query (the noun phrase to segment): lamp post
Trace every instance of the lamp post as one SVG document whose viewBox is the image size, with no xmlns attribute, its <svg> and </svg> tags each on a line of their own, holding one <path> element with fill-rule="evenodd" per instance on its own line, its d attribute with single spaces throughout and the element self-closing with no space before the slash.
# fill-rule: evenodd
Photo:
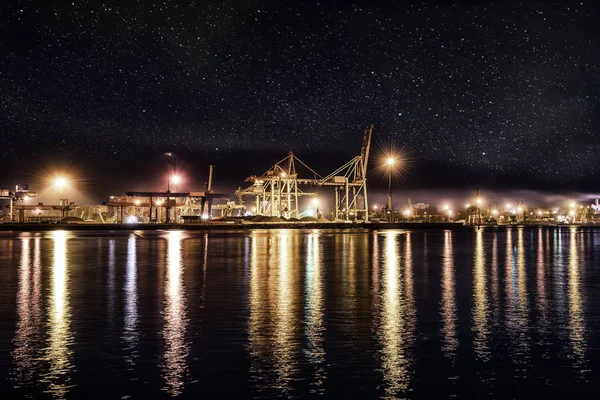
<svg viewBox="0 0 600 400">
<path fill-rule="evenodd" d="M 169 223 L 171 222 L 170 217 L 170 208 L 171 210 L 170 203 L 170 185 L 171 181 L 174 185 L 176 185 L 181 182 L 181 180 L 180 176 L 176 175 L 170 175 L 168 179 L 167 186 L 167 199 L 166 212 L 165 223 Z"/>
<path fill-rule="evenodd" d="M 386 162 L 388 169 L 388 197 L 387 208 L 389 212 L 388 215 L 389 215 L 388 222 L 392 222 L 394 218 L 394 213 L 392 203 L 392 170 L 396 162 L 396 159 L 392 157 L 389 157 Z"/>
<path fill-rule="evenodd" d="M 60 204 L 60 199 L 63 193 L 63 188 L 66 184 L 67 182 L 65 178 L 61 177 L 60 177 L 55 180 L 55 184 L 58 188 L 59 192 L 59 202 Z"/>
</svg>

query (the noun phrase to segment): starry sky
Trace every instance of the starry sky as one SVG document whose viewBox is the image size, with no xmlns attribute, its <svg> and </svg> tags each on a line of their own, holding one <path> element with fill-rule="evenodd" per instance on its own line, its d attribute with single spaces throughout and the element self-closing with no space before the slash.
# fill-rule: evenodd
<svg viewBox="0 0 600 400">
<path fill-rule="evenodd" d="M 431 2 L 427 3 L 275 1 L 22 1 L 4 0 L 0 6 L 0 128 L 1 134 L 0 186 L 41 182 L 55 170 L 70 170 L 98 200 L 121 190 L 159 188 L 164 151 L 176 153 L 187 173 L 190 189 L 206 181 L 207 164 L 215 164 L 216 188 L 228 191 L 244 185 L 244 177 L 261 172 L 292 151 L 325 176 L 359 152 L 364 128 L 374 123 L 373 150 L 392 145 L 404 149 L 409 166 L 397 185 L 403 191 L 439 188 L 463 190 L 479 186 L 493 190 L 595 191 L 600 186 L 600 2 Z M 372 190 L 385 192 L 385 178 L 373 173 Z"/>
</svg>

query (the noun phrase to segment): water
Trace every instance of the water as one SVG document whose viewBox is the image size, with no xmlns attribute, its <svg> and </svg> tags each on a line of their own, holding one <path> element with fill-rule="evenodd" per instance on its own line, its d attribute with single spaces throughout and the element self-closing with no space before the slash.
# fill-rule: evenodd
<svg viewBox="0 0 600 400">
<path fill-rule="evenodd" d="M 600 388 L 600 231 L 581 229 L 510 229 L 503 230 L 339 231 L 262 230 L 238 232 L 90 232 L 0 233 L 0 397 L 91 398 L 205 397 L 450 398 L 457 397 L 516 398 L 594 395 Z"/>
</svg>

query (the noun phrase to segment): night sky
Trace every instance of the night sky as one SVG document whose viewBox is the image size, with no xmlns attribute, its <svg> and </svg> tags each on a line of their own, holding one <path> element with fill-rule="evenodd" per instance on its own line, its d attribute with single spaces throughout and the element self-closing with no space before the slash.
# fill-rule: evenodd
<svg viewBox="0 0 600 400">
<path fill-rule="evenodd" d="M 1 133 L 0 186 L 8 187 L 18 183 L 42 183 L 54 170 L 69 170 L 81 180 L 85 190 L 98 200 L 125 189 L 161 188 L 162 154 L 169 150 L 178 156 L 186 171 L 189 189 L 196 189 L 206 180 L 207 164 L 215 164 L 216 189 L 229 190 L 245 185 L 244 178 L 261 172 L 292 151 L 322 174 L 327 174 L 359 152 L 364 127 L 375 124 L 373 149 L 392 144 L 405 149 L 411 161 L 407 173 L 397 184 L 400 190 L 445 189 L 468 190 L 478 185 L 489 190 L 530 189 L 561 193 L 569 191 L 596 192 L 600 185 L 600 2 L 501 2 L 479 5 L 458 2 L 393 6 L 380 2 L 304 2 L 252 1 L 223 2 L 77 1 L 3 1 L 0 10 L 0 129 Z M 385 192 L 385 178 L 373 173 L 370 186 L 375 191 Z"/>
</svg>

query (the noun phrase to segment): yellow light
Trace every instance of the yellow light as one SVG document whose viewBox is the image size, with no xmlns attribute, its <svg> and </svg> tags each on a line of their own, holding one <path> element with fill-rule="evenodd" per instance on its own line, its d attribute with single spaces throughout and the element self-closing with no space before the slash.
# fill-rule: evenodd
<svg viewBox="0 0 600 400">
<path fill-rule="evenodd" d="M 282 172 L 281 175 L 281 177 L 286 177 L 287 174 L 284 172 Z"/>
<path fill-rule="evenodd" d="M 387 159 L 387 165 L 391 166 L 395 164 L 396 160 L 393 158 L 391 157 Z"/>
<path fill-rule="evenodd" d="M 55 184 L 60 187 L 65 186 L 67 182 L 65 178 L 60 177 L 55 180 Z"/>
<path fill-rule="evenodd" d="M 447 210 L 445 211 L 449 210 L 449 207 L 446 203 L 446 205 L 444 205 L 444 210 Z"/>
<path fill-rule="evenodd" d="M 575 215 L 575 211 L 571 210 L 570 212 L 569 210 L 569 215 L 574 216 Z"/>
<path fill-rule="evenodd" d="M 136 200 L 135 203 L 136 206 L 139 206 L 141 204 L 140 200 Z"/>
<path fill-rule="evenodd" d="M 313 198 L 313 201 L 312 201 L 315 206 L 319 204 L 319 199 L 317 198 Z"/>
<path fill-rule="evenodd" d="M 470 208 L 471 206 L 471 204 L 467 203 L 466 205 L 465 203 L 465 208 Z"/>
<path fill-rule="evenodd" d="M 511 208 L 511 204 L 510 203 L 506 203 L 506 207 L 505 205 L 506 209 L 510 209 Z"/>
<path fill-rule="evenodd" d="M 569 206 L 570 208 L 574 208 L 576 206 L 575 202 L 570 202 Z"/>
<path fill-rule="evenodd" d="M 482 201 L 481 198 L 477 198 L 476 200 L 476 204 L 479 205 L 480 205 Z"/>
<path fill-rule="evenodd" d="M 541 216 L 543 213 L 540 209 L 538 212 L 538 216 L 539 214 Z"/>
<path fill-rule="evenodd" d="M 520 212 L 522 212 L 523 211 L 523 207 L 520 206 L 516 209 Z"/>
<path fill-rule="evenodd" d="M 494 215 L 498 215 L 498 211 L 499 210 L 495 209 L 493 210 L 492 211 L 493 216 Z"/>
<path fill-rule="evenodd" d="M 157 200 L 156 203 L 157 206 L 159 206 L 163 204 L 163 201 L 161 200 Z"/>
<path fill-rule="evenodd" d="M 181 177 L 177 175 L 173 175 L 171 178 L 171 182 L 174 184 L 179 184 L 181 181 Z"/>
</svg>

